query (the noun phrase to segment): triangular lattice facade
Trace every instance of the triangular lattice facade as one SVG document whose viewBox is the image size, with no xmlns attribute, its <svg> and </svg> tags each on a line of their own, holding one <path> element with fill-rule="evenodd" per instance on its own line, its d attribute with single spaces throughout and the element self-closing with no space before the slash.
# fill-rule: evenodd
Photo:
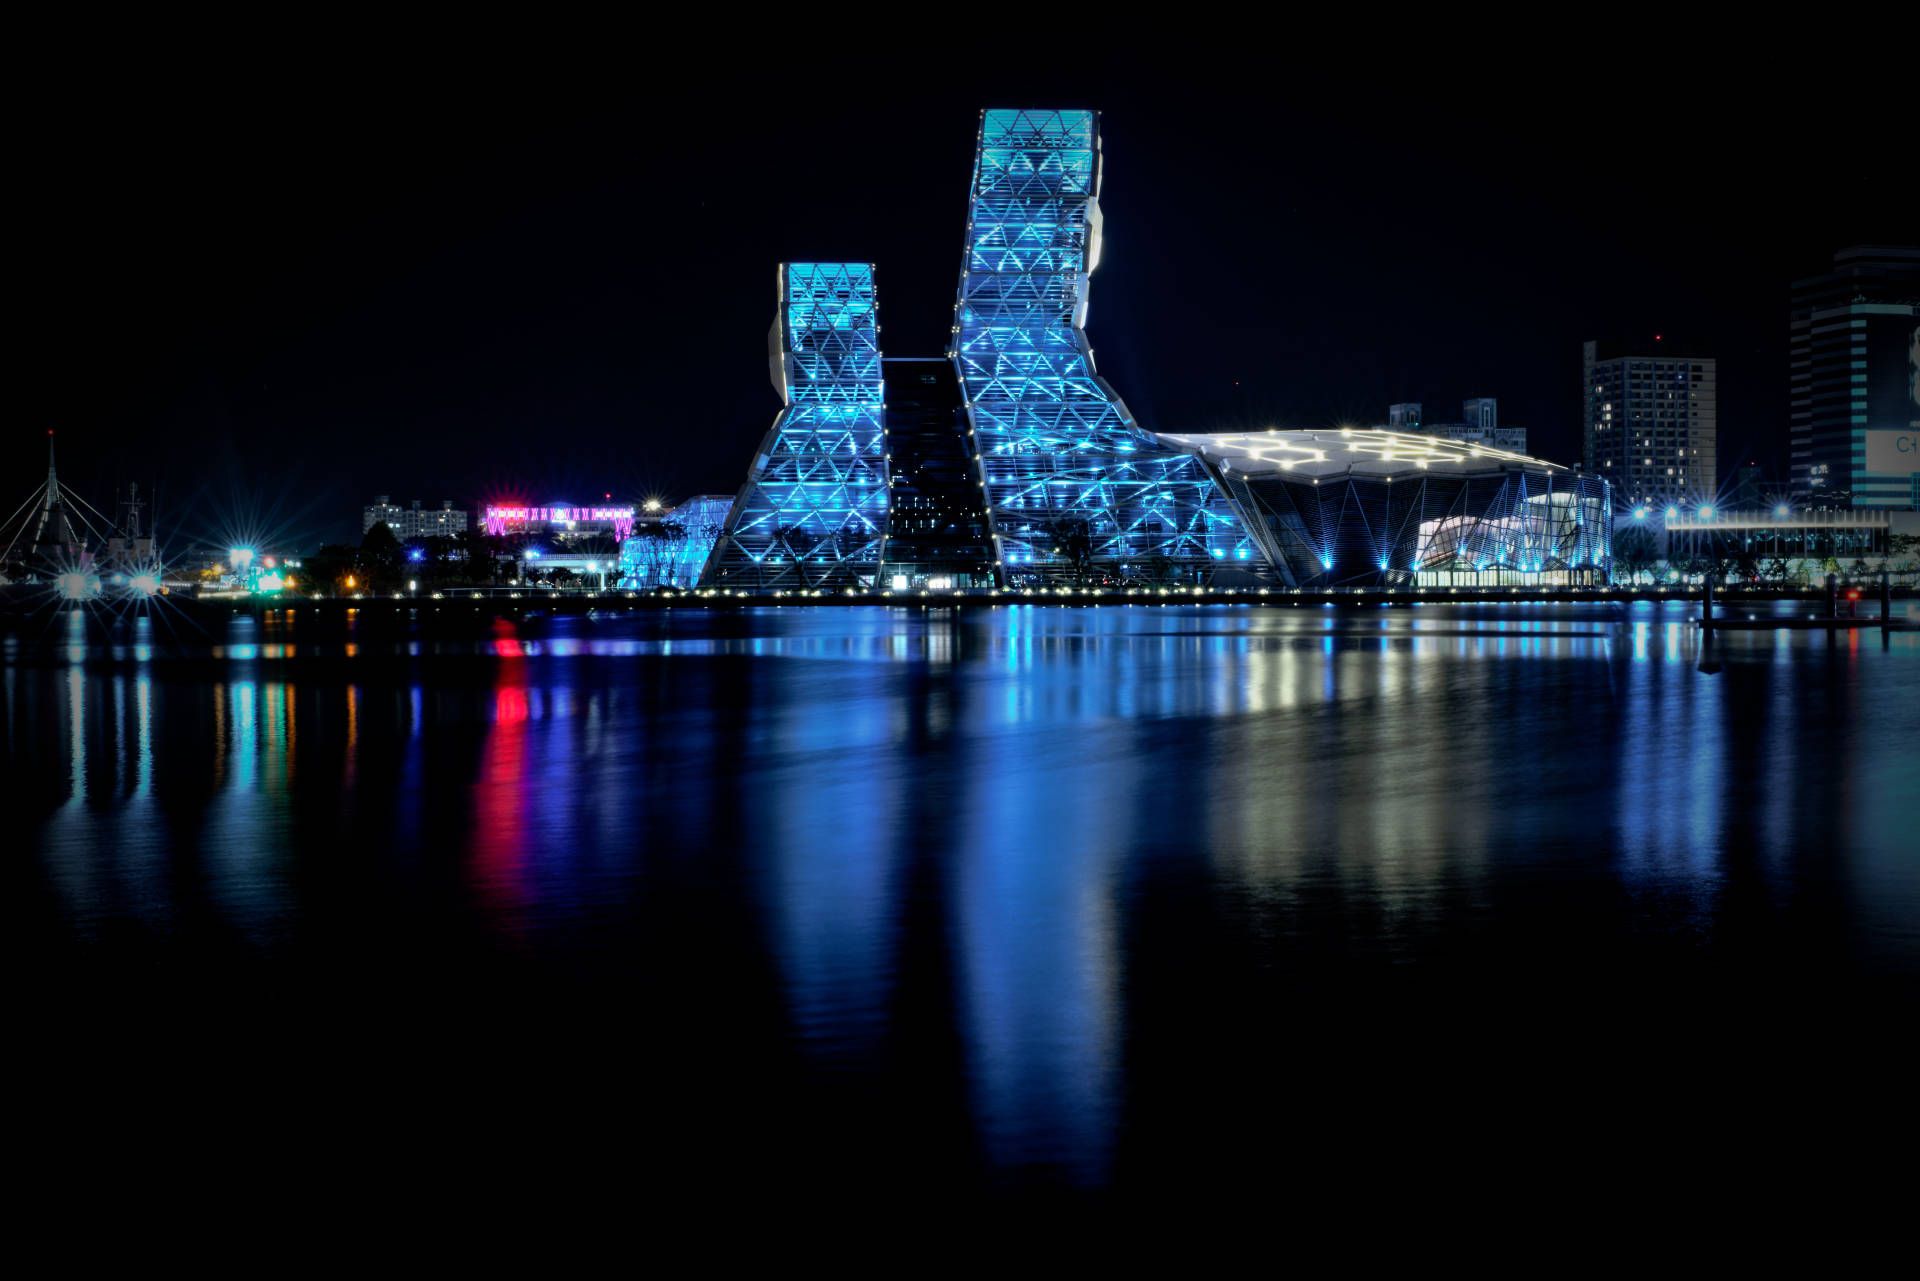
<svg viewBox="0 0 1920 1281">
<path fill-rule="evenodd" d="M 1207 577 L 1224 564 L 1243 567 L 1258 556 L 1233 510 L 1199 460 L 1162 444 L 1136 425 L 1121 399 L 1097 374 L 1084 328 L 1088 279 L 1098 260 L 1100 157 L 1095 114 L 1089 111 L 988 110 L 982 114 L 973 179 L 965 263 L 956 306 L 955 357 L 965 390 L 1003 578 L 1060 579 L 1091 569 L 1118 577 Z"/>
<path fill-rule="evenodd" d="M 779 270 L 779 310 L 769 337 L 770 375 L 785 404 L 763 442 L 702 577 L 708 585 L 800 589 L 871 585 L 880 560 L 888 507 L 881 368 L 873 265 L 854 263 L 788 263 Z"/>
</svg>

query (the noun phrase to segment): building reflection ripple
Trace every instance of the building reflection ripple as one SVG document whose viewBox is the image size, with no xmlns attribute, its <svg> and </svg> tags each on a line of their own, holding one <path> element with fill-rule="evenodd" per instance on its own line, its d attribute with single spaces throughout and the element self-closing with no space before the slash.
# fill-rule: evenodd
<svg viewBox="0 0 1920 1281">
<path fill-rule="evenodd" d="M 641 1077 L 675 1062 L 824 1135 L 856 1132 L 1001 1177 L 1100 1185 L 1176 1110 L 1155 1091 L 1266 1046 L 1327 991 L 1368 999 L 1368 974 L 1519 971 L 1589 982 L 1644 958 L 1704 955 L 1735 971 L 1764 952 L 1846 972 L 1920 975 L 1920 875 L 1911 845 L 1920 641 L 1856 644 L 1817 633 L 1726 634 L 1705 669 L 1685 606 L 1062 608 L 1021 605 L 539 617 L 482 626 L 244 619 L 198 643 L 135 624 L 100 638 L 85 620 L 3 645 L 7 766 L 21 786 L 33 855 L 10 868 L 9 920 L 76 959 L 113 941 L 130 963 L 189 951 L 293 966 L 337 998 L 375 1007 L 408 991 L 485 1021 L 513 993 L 566 1030 L 631 1026 L 647 1047 L 622 1068 Z"/>
</svg>

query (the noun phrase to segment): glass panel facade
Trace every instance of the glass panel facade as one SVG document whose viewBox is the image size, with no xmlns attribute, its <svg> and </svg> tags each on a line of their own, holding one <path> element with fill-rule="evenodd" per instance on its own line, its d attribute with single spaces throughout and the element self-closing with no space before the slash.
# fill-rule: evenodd
<svg viewBox="0 0 1920 1281">
<path fill-rule="evenodd" d="M 1096 372 L 1084 325 L 1089 277 L 1099 258 L 1099 151 L 1095 115 L 1089 111 L 988 110 L 982 116 L 972 183 L 965 263 L 956 309 L 954 352 L 964 390 L 1002 579 L 1011 583 L 1082 578 L 1209 578 L 1222 563 L 1244 567 L 1250 552 L 1237 517 L 1198 459 L 1164 446 L 1137 426 L 1121 400 Z"/>
<path fill-rule="evenodd" d="M 1596 478 L 1514 470 L 1481 477 L 1431 477 L 1396 480 L 1352 478 L 1322 481 L 1264 476 L 1245 481 L 1245 491 L 1272 534 L 1289 581 L 1301 586 L 1413 586 L 1574 585 L 1607 583 L 1611 566 L 1611 513 L 1606 483 Z"/>
<path fill-rule="evenodd" d="M 887 467 L 882 419 L 884 398 L 873 265 L 860 263 L 788 263 L 781 267 L 779 309 L 769 340 L 770 373 L 786 404 L 767 435 L 717 542 L 703 581 L 716 586 L 804 589 L 871 585 L 877 570 L 888 507 Z"/>
</svg>

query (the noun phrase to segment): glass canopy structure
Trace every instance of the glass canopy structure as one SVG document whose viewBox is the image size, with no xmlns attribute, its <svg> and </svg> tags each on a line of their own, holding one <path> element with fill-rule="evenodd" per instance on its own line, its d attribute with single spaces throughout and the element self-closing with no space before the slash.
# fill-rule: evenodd
<svg viewBox="0 0 1920 1281">
<path fill-rule="evenodd" d="M 961 376 L 1000 575 L 1006 582 L 1068 580 L 1085 577 L 1206 579 L 1225 565 L 1254 567 L 1259 557 L 1232 507 L 1198 458 L 1163 444 L 1137 425 L 1118 395 L 1096 374 L 1085 323 L 1089 279 L 1100 253 L 1100 154 L 1095 115 L 1090 111 L 988 110 L 982 113 L 972 181 L 965 262 L 956 304 L 953 354 Z"/>
<path fill-rule="evenodd" d="M 1438 437 L 1377 429 L 1344 429 L 1160 435 L 1161 441 L 1204 459 L 1262 544 L 1262 554 L 1288 586 L 1478 587 L 1584 585 L 1608 582 L 1611 569 L 1611 500 L 1607 481 L 1525 455 Z"/>
<path fill-rule="evenodd" d="M 871 585 L 879 563 L 888 511 L 888 476 L 882 415 L 884 399 L 873 265 L 864 263 L 786 263 L 779 270 L 777 315 L 769 336 L 769 372 L 785 404 L 762 443 L 703 573 L 704 583 L 755 588 L 811 588 Z"/>
</svg>

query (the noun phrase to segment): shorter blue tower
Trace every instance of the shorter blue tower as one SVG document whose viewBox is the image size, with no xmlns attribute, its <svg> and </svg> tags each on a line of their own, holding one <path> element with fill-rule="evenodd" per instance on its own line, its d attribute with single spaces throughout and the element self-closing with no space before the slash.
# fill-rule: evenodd
<svg viewBox="0 0 1920 1281">
<path fill-rule="evenodd" d="M 769 336 L 769 372 L 785 404 L 763 441 L 702 575 L 702 585 L 800 589 L 872 586 L 879 565 L 888 511 L 888 478 L 883 413 L 884 394 L 872 263 L 786 263 L 779 268 L 779 308 Z"/>
</svg>

